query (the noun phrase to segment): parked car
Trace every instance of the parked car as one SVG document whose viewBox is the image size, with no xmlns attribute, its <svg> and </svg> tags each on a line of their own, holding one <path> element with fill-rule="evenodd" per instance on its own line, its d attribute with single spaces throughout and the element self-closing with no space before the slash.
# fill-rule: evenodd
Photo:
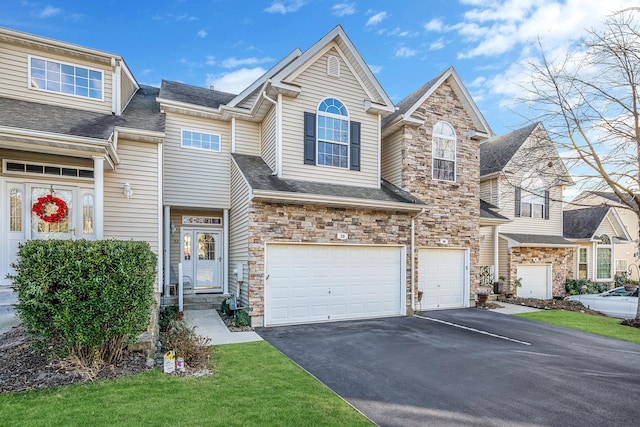
<svg viewBox="0 0 640 427">
<path fill-rule="evenodd" d="M 638 304 L 638 288 L 633 291 L 626 290 L 625 287 L 620 287 L 598 294 L 586 294 L 570 296 L 566 300 L 573 301 L 580 301 L 584 306 L 594 310 L 602 312 L 612 317 L 627 319 L 635 317 Z"/>
</svg>

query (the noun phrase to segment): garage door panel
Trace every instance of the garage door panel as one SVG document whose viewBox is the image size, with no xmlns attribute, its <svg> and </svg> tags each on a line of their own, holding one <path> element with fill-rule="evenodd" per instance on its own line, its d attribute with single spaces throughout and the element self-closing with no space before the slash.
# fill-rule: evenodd
<svg viewBox="0 0 640 427">
<path fill-rule="evenodd" d="M 517 267 L 517 277 L 521 278 L 522 286 L 517 289 L 517 297 L 530 298 L 545 299 L 549 298 L 549 266 L 545 265 L 521 265 Z"/>
<path fill-rule="evenodd" d="M 403 313 L 403 300 L 405 286 L 402 282 L 402 270 L 404 266 L 401 247 L 373 247 L 349 245 L 342 246 L 314 245 L 267 245 L 267 270 L 268 278 L 266 283 L 265 322 L 270 325 L 397 315 Z"/>
<path fill-rule="evenodd" d="M 418 254 L 418 280 L 419 290 L 423 292 L 421 307 L 427 309 L 460 308 L 465 306 L 465 276 L 467 272 L 465 267 L 466 251 L 462 249 L 421 249 Z"/>
</svg>

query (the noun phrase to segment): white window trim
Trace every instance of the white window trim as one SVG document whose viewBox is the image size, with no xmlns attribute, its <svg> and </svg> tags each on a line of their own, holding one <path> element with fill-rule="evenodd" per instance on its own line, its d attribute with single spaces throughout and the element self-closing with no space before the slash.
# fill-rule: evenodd
<svg viewBox="0 0 640 427">
<path fill-rule="evenodd" d="M 528 178 L 523 180 L 521 184 L 520 209 L 520 217 L 524 218 L 543 219 L 545 218 L 545 197 L 544 195 L 547 190 L 544 185 L 544 181 L 541 177 L 533 175 Z M 523 215 L 523 204 L 527 203 L 531 204 L 530 215 Z M 541 206 L 542 216 L 534 216 L 534 206 Z M 538 182 L 542 183 L 542 186 L 537 188 L 532 188 L 534 182 Z M 535 193 L 536 190 L 542 191 L 542 195 Z M 528 182 L 529 180 L 529 185 L 524 185 Z"/>
<path fill-rule="evenodd" d="M 585 264 L 586 268 L 586 279 L 590 278 L 589 277 L 589 265 L 588 248 L 586 247 L 579 247 L 578 250 L 577 263 L 576 276 L 579 280 L 581 278 L 579 277 L 580 271 L 580 266 Z M 585 253 L 585 262 L 581 262 L 580 259 L 580 253 L 583 249 Z"/>
<path fill-rule="evenodd" d="M 99 102 L 104 102 L 105 98 L 105 71 L 79 64 L 62 61 L 55 59 L 37 56 L 35 55 L 27 55 L 28 67 L 28 73 L 27 88 L 30 90 L 38 91 L 72 97 L 75 98 Z M 101 98 L 96 98 L 85 96 L 49 90 L 45 88 L 32 87 L 31 83 L 32 77 L 32 73 L 31 66 L 32 58 L 52 62 L 58 63 L 58 64 L 82 68 L 92 71 L 99 72 L 101 75 Z"/>
<path fill-rule="evenodd" d="M 594 273 L 594 280 L 597 281 L 604 282 L 613 280 L 614 276 L 614 272 L 615 266 L 614 261 L 613 244 L 603 244 L 596 241 L 595 247 L 594 262 L 595 266 Z M 610 267 L 609 276 L 606 278 L 598 278 L 598 249 L 610 249 Z M 607 236 L 611 242 L 611 237 L 607 235 Z M 602 238 L 604 234 L 599 237 Z"/>
<path fill-rule="evenodd" d="M 7 163 L 14 163 L 34 165 L 38 166 L 80 170 L 93 172 L 94 171 L 93 167 L 86 167 L 44 163 L 21 160 L 7 159 L 2 159 L 2 173 L 6 175 L 12 175 L 42 177 L 72 180 L 80 179 L 81 180 L 94 181 L 94 177 L 69 176 L 65 175 L 57 175 L 42 173 L 31 172 L 7 171 Z"/>
<path fill-rule="evenodd" d="M 318 104 L 316 108 L 316 124 L 315 122 L 316 130 L 316 166 L 344 170 L 350 170 L 351 158 L 350 159 L 351 151 L 351 119 L 349 110 L 345 104 L 338 97 L 328 96 L 322 99 Z M 321 115 L 325 117 L 336 118 L 347 122 L 347 142 L 345 143 L 334 141 L 330 141 L 322 140 L 322 142 L 333 144 L 342 145 L 347 147 L 347 162 L 345 167 L 329 165 L 319 163 L 320 154 L 319 151 L 319 145 L 321 141 L 319 134 L 319 118 Z M 338 114 L 323 112 L 319 110 L 321 104 L 328 99 L 332 99 L 336 100 L 342 104 L 347 112 L 346 116 Z"/>
<path fill-rule="evenodd" d="M 222 151 L 222 139 L 221 135 L 217 133 L 213 133 L 209 131 L 204 131 L 185 128 L 181 128 L 180 133 L 180 147 L 184 149 L 191 149 L 196 150 L 213 153 L 218 153 Z M 216 150 L 198 147 L 189 146 L 185 146 L 183 142 L 183 135 L 185 131 L 195 133 L 206 135 L 215 136 L 218 138 L 218 149 Z"/>
<path fill-rule="evenodd" d="M 452 124 L 446 121 L 440 120 L 433 125 L 432 132 L 432 179 L 443 182 L 457 182 L 457 168 L 458 164 L 457 153 L 457 135 L 455 129 Z M 453 180 L 440 179 L 435 176 L 435 160 L 453 161 L 453 160 L 437 157 L 435 155 L 435 137 L 442 139 L 453 141 L 454 145 L 454 160 L 453 158 L 454 168 L 454 175 Z M 453 138 L 449 136 L 440 134 L 435 134 L 433 131 L 439 123 L 443 123 L 447 125 L 452 129 L 454 134 Z"/>
</svg>

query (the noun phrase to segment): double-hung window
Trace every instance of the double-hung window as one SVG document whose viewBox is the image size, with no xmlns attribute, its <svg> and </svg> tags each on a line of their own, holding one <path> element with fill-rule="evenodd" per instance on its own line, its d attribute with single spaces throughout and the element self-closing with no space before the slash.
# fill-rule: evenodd
<svg viewBox="0 0 640 427">
<path fill-rule="evenodd" d="M 579 248 L 578 261 L 578 279 L 588 279 L 588 266 L 587 249 L 588 248 L 584 247 Z"/>
<path fill-rule="evenodd" d="M 434 179 L 446 181 L 456 181 L 456 136 L 455 131 L 452 126 L 448 123 L 440 121 L 433 127 L 433 146 L 432 144 L 433 160 L 432 175 Z"/>
<path fill-rule="evenodd" d="M 538 176 L 530 176 L 522 181 L 521 187 L 516 187 L 515 192 L 515 203 L 516 209 L 515 216 L 519 217 L 549 219 L 549 192 L 545 187 L 544 180 Z"/>
<path fill-rule="evenodd" d="M 310 165 L 317 165 L 356 170 L 360 170 L 360 134 L 361 124 L 350 119 L 349 113 L 345 105 L 339 100 L 335 98 L 325 98 L 319 103 L 315 112 L 304 112 L 304 163 Z"/>
<path fill-rule="evenodd" d="M 98 100 L 102 100 L 104 91 L 103 84 L 104 77 L 102 71 L 80 66 L 37 57 L 30 57 L 29 62 L 29 88 Z"/>
</svg>

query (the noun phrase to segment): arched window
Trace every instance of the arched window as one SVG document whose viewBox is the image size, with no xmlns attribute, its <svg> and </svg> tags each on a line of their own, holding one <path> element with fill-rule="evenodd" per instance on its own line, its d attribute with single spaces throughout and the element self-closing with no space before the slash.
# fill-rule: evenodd
<svg viewBox="0 0 640 427">
<path fill-rule="evenodd" d="M 334 98 L 328 98 L 320 102 L 317 111 L 317 143 L 318 159 L 317 164 L 320 165 L 348 168 L 349 164 L 349 115 L 347 109 L 342 102 Z"/>
<path fill-rule="evenodd" d="M 446 181 L 456 181 L 456 136 L 455 131 L 449 123 L 441 121 L 434 125 L 432 136 L 433 137 L 432 152 L 433 160 L 432 175 L 434 179 Z"/>
<path fill-rule="evenodd" d="M 611 240 L 609 236 L 603 233 L 600 237 L 597 243 L 596 256 L 596 278 L 599 280 L 612 280 L 612 253 Z"/>
</svg>

